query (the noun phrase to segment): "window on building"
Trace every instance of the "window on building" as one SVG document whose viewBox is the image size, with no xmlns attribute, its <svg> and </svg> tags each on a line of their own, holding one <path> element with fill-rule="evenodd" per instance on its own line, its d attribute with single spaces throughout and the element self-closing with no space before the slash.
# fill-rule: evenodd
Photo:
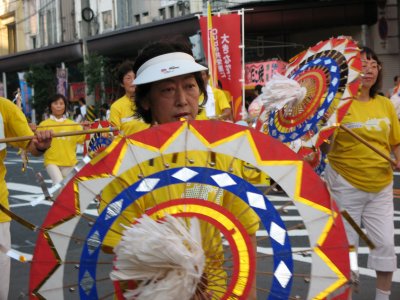
<svg viewBox="0 0 400 300">
<path fill-rule="evenodd" d="M 173 6 L 169 6 L 169 16 L 170 18 L 174 18 L 175 16 L 175 7 Z"/>
<path fill-rule="evenodd" d="M 16 27 L 15 23 L 16 22 L 7 24 L 8 43 L 8 50 L 9 54 L 16 53 L 17 48 L 16 45 Z"/>
<path fill-rule="evenodd" d="M 135 18 L 134 13 L 133 1 L 126 1 L 126 19 L 128 22 L 129 23 L 125 25 L 131 26 L 129 25 L 134 25 L 136 22 Z"/>
<path fill-rule="evenodd" d="M 46 38 L 45 31 L 46 33 L 45 22 L 45 18 L 44 13 L 45 12 L 41 11 L 39 13 L 39 41 L 40 45 L 38 46 L 42 46 L 46 44 Z"/>
<path fill-rule="evenodd" d="M 159 8 L 159 15 L 161 20 L 165 20 L 166 18 L 166 12 L 165 8 L 161 8 L 160 10 Z"/>
<path fill-rule="evenodd" d="M 110 10 L 102 12 L 103 29 L 104 31 L 113 29 L 112 28 L 112 12 L 112 11 Z"/>
<path fill-rule="evenodd" d="M 140 25 L 141 23 L 140 16 L 141 18 L 140 14 L 136 14 L 138 15 L 135 15 L 135 25 Z"/>
<path fill-rule="evenodd" d="M 48 10 L 47 13 L 46 24 L 48 35 L 48 44 L 51 45 L 55 43 L 56 41 L 55 35 L 56 33 L 55 12 L 54 15 L 51 10 Z"/>
<path fill-rule="evenodd" d="M 31 36 L 31 39 L 32 49 L 36 49 L 37 47 L 37 40 L 36 36 Z"/>
</svg>

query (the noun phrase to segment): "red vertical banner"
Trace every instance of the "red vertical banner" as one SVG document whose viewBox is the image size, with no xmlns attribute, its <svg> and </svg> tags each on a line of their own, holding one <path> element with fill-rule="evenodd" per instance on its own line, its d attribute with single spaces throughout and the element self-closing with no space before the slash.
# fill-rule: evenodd
<svg viewBox="0 0 400 300">
<path fill-rule="evenodd" d="M 240 47 L 241 43 L 241 25 L 240 27 L 241 17 L 237 14 L 231 14 L 227 15 L 212 16 L 212 30 L 207 30 L 207 17 L 200 17 L 200 27 L 202 34 L 202 39 L 206 56 L 208 55 L 207 50 L 207 42 L 213 40 L 215 45 L 210 47 L 214 52 L 218 73 L 218 79 L 222 85 L 222 89 L 229 91 L 232 96 L 232 108 L 235 121 L 242 119 L 241 115 L 242 105 L 242 73 L 241 51 Z M 213 35 L 213 39 L 207 38 L 207 34 L 208 32 Z"/>
</svg>

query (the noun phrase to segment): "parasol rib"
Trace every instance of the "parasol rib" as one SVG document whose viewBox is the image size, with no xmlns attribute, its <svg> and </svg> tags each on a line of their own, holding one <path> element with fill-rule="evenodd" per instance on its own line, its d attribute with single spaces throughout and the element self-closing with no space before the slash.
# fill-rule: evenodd
<svg viewBox="0 0 400 300">
<path fill-rule="evenodd" d="M 60 137 L 69 136 L 80 135 L 96 133 L 101 133 L 117 131 L 118 129 L 114 127 L 109 127 L 111 128 L 106 128 L 92 129 L 75 131 L 65 132 L 55 133 L 54 132 L 53 137 Z M 32 140 L 34 136 L 23 136 L 19 137 L 12 137 L 0 139 L 0 143 L 5 143 L 21 141 Z"/>
</svg>

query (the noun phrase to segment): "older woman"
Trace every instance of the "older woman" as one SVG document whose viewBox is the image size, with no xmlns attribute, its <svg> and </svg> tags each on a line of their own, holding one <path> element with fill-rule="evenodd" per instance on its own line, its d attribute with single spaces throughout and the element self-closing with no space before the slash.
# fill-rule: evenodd
<svg viewBox="0 0 400 300">
<path fill-rule="evenodd" d="M 195 62 L 190 49 L 181 44 L 156 42 L 148 46 L 139 54 L 134 65 L 136 92 L 135 99 L 138 117 L 142 118 L 147 124 L 153 125 L 185 120 L 195 120 L 199 113 L 199 95 L 206 92 L 201 73 L 206 68 Z M 211 225 L 201 224 L 201 230 L 203 237 L 205 252 L 211 255 L 208 261 L 211 267 L 207 279 L 207 288 L 214 297 L 223 293 L 226 287 L 226 274 L 221 268 L 221 264 L 224 258 L 224 253 L 219 235 Z M 255 235 L 258 228 L 258 216 L 241 201 L 229 194 L 222 193 L 218 188 L 209 186 L 203 189 L 199 188 L 196 197 L 219 203 L 238 217 L 251 237 L 254 247 L 256 246 Z M 207 166 L 207 153 L 189 151 L 184 154 L 178 153 L 164 156 L 141 164 L 136 169 L 131 169 L 121 176 L 123 182 L 129 183 L 141 174 L 150 174 L 165 169 L 166 162 L 172 168 L 185 165 L 185 160 L 189 157 L 193 158 L 191 166 Z M 195 184 L 181 184 L 152 192 L 152 195 L 143 198 L 136 202 L 135 206 L 126 210 L 120 222 L 114 222 L 114 232 L 122 232 L 125 228 L 120 224 L 127 220 L 131 220 L 138 217 L 145 211 L 156 204 L 154 200 L 163 201 L 162 199 L 178 199 L 192 196 L 186 194 L 189 190 L 196 191 Z M 219 153 L 215 159 L 215 167 L 224 170 L 233 169 L 233 173 L 240 174 L 240 168 L 230 164 L 232 160 Z M 104 244 L 114 247 L 122 236 L 110 233 L 105 239 Z M 103 190 L 102 199 L 112 199 L 118 195 L 118 187 L 114 188 Z M 256 299 L 254 287 L 250 299 Z M 125 131 L 125 135 L 131 133 Z M 105 201 L 104 205 L 109 202 Z"/>
<path fill-rule="evenodd" d="M 346 210 L 359 226 L 363 224 L 369 236 L 376 248 L 371 250 L 368 261 L 368 267 L 375 270 L 377 275 L 376 290 L 376 300 L 389 300 L 392 276 L 397 267 L 394 243 L 393 171 L 390 163 L 356 140 L 346 131 L 338 130 L 334 137 L 328 157 L 329 165 L 326 171 L 326 179 L 333 196 L 342 210 Z M 400 127 L 395 110 L 390 100 L 378 94 L 382 70 L 381 63 L 375 53 L 370 48 L 361 48 L 361 53 L 363 72 L 361 92 L 358 98 L 354 100 L 348 112 L 341 123 L 362 137 L 375 147 L 388 155 L 393 152 L 396 158 L 397 163 L 395 167 L 400 168 Z M 351 245 L 358 246 L 358 234 L 346 223 L 347 236 Z"/>
</svg>

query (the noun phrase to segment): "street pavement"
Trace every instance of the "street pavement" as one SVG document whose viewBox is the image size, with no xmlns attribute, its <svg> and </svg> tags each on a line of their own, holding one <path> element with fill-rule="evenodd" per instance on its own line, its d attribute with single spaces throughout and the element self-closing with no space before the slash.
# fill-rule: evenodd
<svg viewBox="0 0 400 300">
<path fill-rule="evenodd" d="M 45 178 L 46 185 L 50 188 L 50 182 L 44 169 L 42 158 L 32 158 L 29 163 L 29 168 L 24 174 L 21 170 L 21 160 L 15 149 L 9 148 L 6 163 L 8 171 L 6 178 L 8 188 L 10 192 L 9 200 L 12 211 L 32 223 L 38 226 L 43 222 L 51 203 L 45 201 L 35 206 L 31 205 L 32 201 L 43 195 L 40 187 L 36 180 L 35 174 L 40 171 Z M 9 299 L 28 299 L 29 267 L 29 263 L 23 263 L 12 260 L 12 271 L 10 292 Z M 353 300 L 363 300 L 374 299 L 375 288 L 374 285 L 374 272 L 366 268 L 368 249 L 365 244 L 361 243 L 359 261 L 361 280 L 359 292 L 353 296 Z M 11 229 L 12 233 L 12 248 L 27 253 L 33 254 L 35 243 L 37 233 L 30 231 L 13 220 Z M 395 173 L 395 178 L 394 200 L 395 208 L 395 238 L 396 252 L 399 257 L 400 251 L 400 174 Z M 292 249 L 298 249 L 308 246 L 304 244 L 307 234 L 306 230 L 299 229 L 290 233 L 292 246 Z M 399 258 L 398 269 L 394 274 L 391 300 L 400 299 L 400 260 Z M 311 258 L 306 256 L 295 255 L 296 263 L 300 269 L 300 273 L 305 272 L 309 272 L 310 266 Z M 298 214 L 294 213 L 294 206 L 288 206 L 286 210 L 288 213 L 281 218 L 286 222 L 300 222 L 301 218 Z M 301 280 L 295 284 L 302 286 L 296 290 L 296 295 L 304 299 L 307 292 L 308 286 L 307 280 Z M 288 198 L 283 194 L 279 194 L 269 196 L 270 201 L 280 205 L 287 202 Z M 265 253 L 270 253 L 272 250 L 267 247 L 260 247 L 258 252 Z M 257 234 L 258 237 L 265 236 L 265 230 L 260 230 Z M 85 212 L 88 214 L 95 215 L 95 209 Z M 75 297 L 69 297 L 67 299 L 77 298 Z"/>
</svg>

